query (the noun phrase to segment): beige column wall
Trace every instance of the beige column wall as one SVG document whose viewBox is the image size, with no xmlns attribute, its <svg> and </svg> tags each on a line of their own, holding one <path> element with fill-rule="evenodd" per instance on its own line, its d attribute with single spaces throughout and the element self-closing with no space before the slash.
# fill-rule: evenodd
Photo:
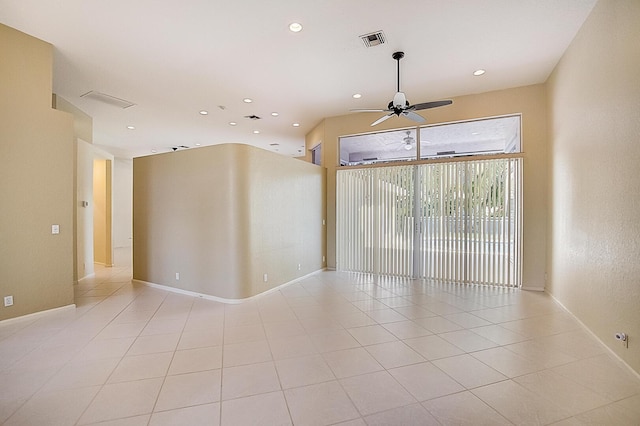
<svg viewBox="0 0 640 426">
<path fill-rule="evenodd" d="M 548 85 L 550 136 L 550 219 L 548 260 L 549 276 L 548 290 L 636 371 L 640 372 L 640 96 L 640 2 L 636 0 L 600 0 L 551 76 Z M 630 334 L 629 348 L 625 349 L 613 336 L 617 331 Z"/>
<path fill-rule="evenodd" d="M 52 45 L 0 24 L 0 115 L 2 121 L 0 135 L 0 296 L 14 296 L 14 306 L 6 307 L 0 302 L 0 320 L 73 304 L 73 250 L 74 228 L 73 220 L 74 136 L 72 115 L 52 109 Z M 59 225 L 60 233 L 53 236 L 51 228 L 55 224 Z"/>
<path fill-rule="evenodd" d="M 432 124 L 519 113 L 522 113 L 522 128 L 524 167 L 524 181 L 523 288 L 540 290 L 544 289 L 545 273 L 547 183 L 547 157 L 546 94 L 544 85 L 529 86 L 455 98 L 453 105 L 425 111 L 421 114 Z M 320 139 L 323 143 L 322 151 L 323 165 L 327 170 L 327 264 L 329 268 L 336 268 L 336 210 L 336 171 L 339 167 L 339 153 L 338 140 L 340 136 L 391 129 L 413 127 L 412 122 L 403 118 L 393 118 L 372 129 L 369 125 L 380 115 L 372 113 L 360 113 L 328 118 L 324 120 L 306 136 L 306 146 L 309 148 L 316 145 Z"/>
<path fill-rule="evenodd" d="M 320 167 L 246 145 L 225 144 L 134 159 L 133 269 L 135 279 L 226 299 L 245 299 L 322 268 L 323 171 Z"/>
</svg>

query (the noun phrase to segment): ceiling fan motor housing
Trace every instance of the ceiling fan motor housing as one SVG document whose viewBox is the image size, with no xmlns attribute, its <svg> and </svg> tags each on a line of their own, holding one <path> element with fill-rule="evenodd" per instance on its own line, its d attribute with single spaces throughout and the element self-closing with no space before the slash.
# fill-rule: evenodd
<svg viewBox="0 0 640 426">
<path fill-rule="evenodd" d="M 394 95 L 393 101 L 391 103 L 394 110 L 399 109 L 400 109 L 400 111 L 409 106 L 409 102 L 408 102 L 404 93 L 399 91 Z M 398 113 L 397 111 L 394 112 Z"/>
</svg>

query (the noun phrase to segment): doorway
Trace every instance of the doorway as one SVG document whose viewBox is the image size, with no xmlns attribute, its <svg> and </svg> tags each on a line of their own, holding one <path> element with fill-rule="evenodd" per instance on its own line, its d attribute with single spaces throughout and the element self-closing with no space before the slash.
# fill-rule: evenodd
<svg viewBox="0 0 640 426">
<path fill-rule="evenodd" d="M 112 161 L 109 159 L 95 159 L 93 163 L 93 245 L 94 263 L 106 266 L 113 266 L 112 222 Z"/>
<path fill-rule="evenodd" d="M 442 162 L 416 165 L 343 169 L 337 172 L 337 270 L 442 280 L 466 283 L 475 283 L 517 287 L 521 286 L 522 196 L 522 158 L 511 158 Z"/>
</svg>

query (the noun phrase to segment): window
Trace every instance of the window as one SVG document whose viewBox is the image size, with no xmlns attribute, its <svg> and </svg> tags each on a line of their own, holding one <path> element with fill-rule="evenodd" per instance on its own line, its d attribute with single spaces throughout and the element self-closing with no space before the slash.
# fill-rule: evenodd
<svg viewBox="0 0 640 426">
<path fill-rule="evenodd" d="M 321 144 L 317 144 L 314 148 L 311 149 L 312 161 L 312 163 L 316 165 L 321 165 Z"/>
<path fill-rule="evenodd" d="M 521 152 L 521 139 L 520 135 L 521 115 L 513 115 L 501 117 L 481 119 L 470 121 L 442 124 L 405 129 L 342 137 L 340 139 L 340 164 L 344 166 L 409 161 L 421 159 L 468 156 Z"/>
</svg>

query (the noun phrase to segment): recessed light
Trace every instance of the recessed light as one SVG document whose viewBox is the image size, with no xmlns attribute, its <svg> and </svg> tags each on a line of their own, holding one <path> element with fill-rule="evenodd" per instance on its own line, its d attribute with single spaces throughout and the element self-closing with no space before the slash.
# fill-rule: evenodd
<svg viewBox="0 0 640 426">
<path fill-rule="evenodd" d="M 253 132 L 254 134 L 258 134 L 261 132 L 258 130 L 254 130 Z"/>
<path fill-rule="evenodd" d="M 356 93 L 351 96 L 355 99 L 359 99 L 363 96 L 359 93 Z"/>
<path fill-rule="evenodd" d="M 301 125 L 298 123 L 293 123 L 292 126 L 294 127 L 298 127 Z"/>
<path fill-rule="evenodd" d="M 238 125 L 237 124 L 236 122 L 229 122 L 229 125 L 234 126 Z"/>
<path fill-rule="evenodd" d="M 474 77 L 475 76 L 480 76 L 484 74 L 485 74 L 486 71 L 483 69 L 479 69 L 473 72 Z"/>
<path fill-rule="evenodd" d="M 195 146 L 201 146 L 201 144 L 200 143 L 196 143 Z"/>
<path fill-rule="evenodd" d="M 200 113 L 198 114 L 204 115 L 208 115 L 208 111 L 204 110 L 202 110 L 198 112 Z"/>
<path fill-rule="evenodd" d="M 280 116 L 279 115 L 279 113 L 275 112 L 273 112 L 270 114 L 274 117 Z"/>
<path fill-rule="evenodd" d="M 472 132 L 471 134 L 475 136 L 475 135 L 479 135 L 481 133 L 479 132 Z"/>
<path fill-rule="evenodd" d="M 133 130 L 135 129 L 135 126 L 130 125 L 126 127 L 128 128 L 126 129 Z"/>
<path fill-rule="evenodd" d="M 157 150 L 153 149 L 150 151 L 153 153 L 157 153 Z"/>
<path fill-rule="evenodd" d="M 303 28 L 301 24 L 296 22 L 294 22 L 289 25 L 289 27 L 290 31 L 295 33 L 300 32 Z"/>
<path fill-rule="evenodd" d="M 245 98 L 244 97 L 243 102 L 248 103 L 252 103 L 253 101 L 253 100 L 249 98 Z"/>
</svg>

